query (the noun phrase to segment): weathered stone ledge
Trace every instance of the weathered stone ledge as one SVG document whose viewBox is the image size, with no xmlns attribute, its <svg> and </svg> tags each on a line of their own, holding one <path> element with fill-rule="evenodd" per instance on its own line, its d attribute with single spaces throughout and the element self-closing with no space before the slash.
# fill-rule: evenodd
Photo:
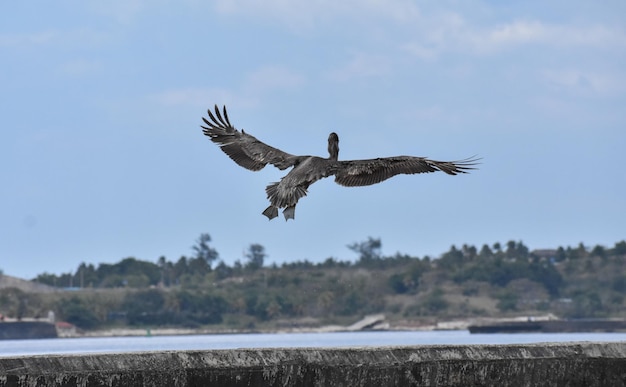
<svg viewBox="0 0 626 387">
<path fill-rule="evenodd" d="M 486 345 L 338 348 L 241 349 L 231 350 L 145 352 L 136 353 L 64 355 L 0 358 L 0 386 L 220 386 L 429 386 L 439 385 L 454 386 L 626 386 L 626 342 L 612 343 L 562 343 L 519 345 Z"/>
</svg>

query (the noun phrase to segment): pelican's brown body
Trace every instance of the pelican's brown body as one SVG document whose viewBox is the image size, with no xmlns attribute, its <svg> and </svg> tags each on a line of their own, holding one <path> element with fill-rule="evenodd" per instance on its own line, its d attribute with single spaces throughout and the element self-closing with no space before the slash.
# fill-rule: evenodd
<svg viewBox="0 0 626 387">
<path fill-rule="evenodd" d="M 240 132 L 230 123 L 225 106 L 221 114 L 216 104 L 214 114 L 208 109 L 209 119 L 203 118 L 207 126 L 202 126 L 204 134 L 210 137 L 212 141 L 218 144 L 225 153 L 239 165 L 250 170 L 257 171 L 269 163 L 282 170 L 293 166 L 293 169 L 278 182 L 272 183 L 266 187 L 267 196 L 271 204 L 263 213 L 270 220 L 278 216 L 278 208 L 284 208 L 283 214 L 286 220 L 295 218 L 295 208 L 298 200 L 307 194 L 308 187 L 319 179 L 335 175 L 335 183 L 345 186 L 364 186 L 378 183 L 398 174 L 413 174 L 440 171 L 454 175 L 474 169 L 477 159 L 473 158 L 458 161 L 446 162 L 431 160 L 422 157 L 402 156 L 360 160 L 338 160 L 338 135 L 333 132 L 328 136 L 328 158 L 313 156 L 295 156 L 272 147 L 241 130 Z"/>
</svg>

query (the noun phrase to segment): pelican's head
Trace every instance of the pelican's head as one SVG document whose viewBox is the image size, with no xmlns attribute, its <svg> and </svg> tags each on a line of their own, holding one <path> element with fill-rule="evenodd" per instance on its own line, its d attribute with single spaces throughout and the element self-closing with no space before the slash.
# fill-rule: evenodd
<svg viewBox="0 0 626 387">
<path fill-rule="evenodd" d="M 329 134 L 328 141 L 328 145 L 329 159 L 333 160 L 337 160 L 338 159 L 339 147 L 338 145 L 339 141 L 338 135 L 333 132 Z"/>
</svg>

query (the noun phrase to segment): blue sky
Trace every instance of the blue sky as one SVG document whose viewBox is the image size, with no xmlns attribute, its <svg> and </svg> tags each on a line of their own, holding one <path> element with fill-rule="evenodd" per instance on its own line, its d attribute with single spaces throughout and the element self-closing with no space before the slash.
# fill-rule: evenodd
<svg viewBox="0 0 626 387">
<path fill-rule="evenodd" d="M 453 245 L 522 241 L 532 249 L 584 244 L 611 246 L 626 236 L 626 2 L 534 1 L 519 2 L 485 1 L 320 0 L 114 1 L 61 1 L 52 2 L 11 2 L 0 15 L 0 80 L 2 131 L 0 146 L 0 268 L 5 274 L 29 278 L 44 272 L 57 273 L 74 271 L 80 263 L 114 263 L 126 257 L 155 261 L 164 254 L 170 261 L 192 253 L 191 246 L 201 233 L 210 233 L 213 246 L 228 265 L 241 258 L 250 243 L 263 244 L 271 262 L 357 258 L 346 244 L 381 237 L 384 255 L 438 256 Z M 481 169 L 463 177 L 438 174 L 396 177 L 373 187 L 344 188 L 327 178 L 313 185 L 298 205 L 295 221 L 268 220 L 260 213 L 267 205 L 264 187 L 285 174 L 270 166 L 257 173 L 240 168 L 201 134 L 201 117 L 215 104 L 227 104 L 232 124 L 289 153 L 325 155 L 328 132 L 339 133 L 342 160 L 407 154 L 452 161 L 477 154 L 483 158 Z"/>
</svg>

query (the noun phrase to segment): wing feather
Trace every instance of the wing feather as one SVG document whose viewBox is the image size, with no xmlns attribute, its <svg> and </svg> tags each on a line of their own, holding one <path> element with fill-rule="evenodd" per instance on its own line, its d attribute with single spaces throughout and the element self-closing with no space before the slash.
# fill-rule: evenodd
<svg viewBox="0 0 626 387">
<path fill-rule="evenodd" d="M 439 171 L 452 175 L 456 175 L 462 173 L 467 173 L 475 167 L 479 159 L 473 157 L 462 160 L 454 161 L 441 161 L 431 160 L 423 157 L 403 156 L 392 157 L 362 160 L 355 160 L 339 161 L 337 171 L 335 174 L 335 182 L 344 186 L 365 186 L 375 184 L 383 181 L 399 174 L 410 174 L 429 173 Z"/>
<path fill-rule="evenodd" d="M 222 150 L 234 161 L 239 165 L 249 170 L 258 171 L 265 167 L 268 163 L 273 165 L 282 170 L 291 167 L 298 161 L 298 157 L 282 151 L 276 148 L 270 146 L 260 141 L 253 136 L 238 130 L 230 123 L 225 105 L 223 108 L 223 116 L 217 105 L 215 105 L 215 115 L 208 109 L 208 115 L 209 119 L 202 118 L 206 126 L 201 126 L 203 129 L 203 133 L 220 146 Z"/>
</svg>

